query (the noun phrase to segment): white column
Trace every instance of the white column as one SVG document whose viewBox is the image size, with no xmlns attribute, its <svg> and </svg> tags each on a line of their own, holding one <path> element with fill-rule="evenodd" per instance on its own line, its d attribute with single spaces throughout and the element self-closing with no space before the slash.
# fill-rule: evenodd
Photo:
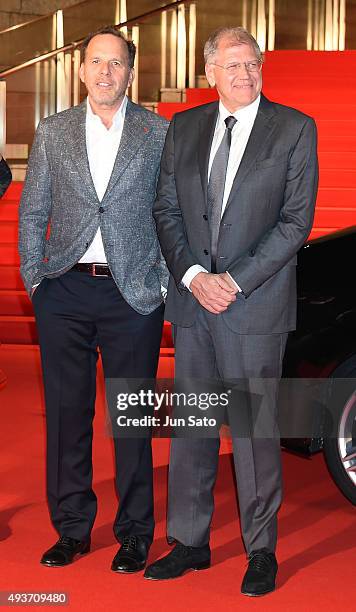
<svg viewBox="0 0 356 612">
<path fill-rule="evenodd" d="M 65 54 L 65 59 L 64 63 L 65 67 L 65 72 L 64 95 L 64 99 L 65 109 L 72 107 L 72 102 L 71 98 L 72 94 L 72 53 L 70 52 Z"/>
<path fill-rule="evenodd" d="M 333 0 L 326 0 L 325 9 L 325 43 L 324 48 L 329 51 L 333 49 L 333 18 L 332 16 L 333 10 L 332 4 Z"/>
<path fill-rule="evenodd" d="M 325 50 L 325 0 L 322 0 L 320 7 L 319 20 L 319 50 Z"/>
<path fill-rule="evenodd" d="M 161 88 L 166 88 L 166 82 L 167 60 L 167 13 L 166 11 L 161 14 Z"/>
<path fill-rule="evenodd" d="M 314 37 L 313 46 L 314 50 L 319 50 L 319 0 L 314 0 Z"/>
<path fill-rule="evenodd" d="M 183 90 L 186 86 L 186 36 L 185 13 L 185 7 L 183 4 L 178 6 L 178 35 L 177 58 L 177 87 Z"/>
<path fill-rule="evenodd" d="M 339 0 L 333 0 L 333 33 L 332 46 L 333 50 L 338 50 L 339 32 Z"/>
<path fill-rule="evenodd" d="M 269 0 L 269 5 L 268 28 L 268 50 L 274 50 L 275 46 L 275 0 Z"/>
<path fill-rule="evenodd" d="M 78 105 L 80 101 L 80 79 L 79 75 L 80 63 L 80 49 L 75 49 L 73 53 L 73 105 Z"/>
<path fill-rule="evenodd" d="M 313 48 L 313 3 L 312 5 L 313 0 L 308 0 L 307 17 L 307 50 L 312 50 Z"/>
<path fill-rule="evenodd" d="M 177 84 L 177 15 L 176 10 L 172 10 L 171 15 L 170 41 L 170 88 L 176 88 Z"/>
<path fill-rule="evenodd" d="M 250 0 L 252 1 L 251 14 L 251 26 L 250 31 L 252 35 L 256 38 L 257 38 L 257 0 Z"/>
<path fill-rule="evenodd" d="M 36 129 L 41 118 L 41 107 L 40 109 L 41 103 L 41 62 L 37 62 L 35 65 L 35 94 L 34 125 L 35 129 Z"/>
<path fill-rule="evenodd" d="M 266 47 L 266 17 L 265 4 L 265 0 L 258 0 L 257 11 L 257 41 L 261 50 L 261 51 L 265 51 Z"/>
<path fill-rule="evenodd" d="M 135 77 L 131 87 L 131 97 L 132 101 L 138 103 L 139 97 L 139 25 L 132 26 L 132 40 L 134 41 L 136 48 L 136 53 L 134 66 L 135 72 Z"/>
<path fill-rule="evenodd" d="M 66 108 L 65 101 L 65 62 L 64 53 L 60 53 L 57 55 L 56 68 L 56 81 L 57 85 L 56 94 L 56 111 L 58 112 Z M 62 10 L 58 10 L 56 13 L 56 47 L 59 48 L 64 47 L 63 15 Z"/>
<path fill-rule="evenodd" d="M 6 81 L 0 81 L 0 153 L 4 153 L 6 141 Z"/>
<path fill-rule="evenodd" d="M 196 4 L 191 4 L 189 8 L 189 87 L 193 89 L 196 85 L 195 72 L 195 65 L 196 43 Z"/>
<path fill-rule="evenodd" d="M 248 2 L 247 0 L 243 0 L 242 3 L 242 26 L 247 29 L 248 29 Z"/>
<path fill-rule="evenodd" d="M 43 111 L 42 116 L 46 118 L 49 114 L 49 60 L 45 60 L 43 63 Z"/>
<path fill-rule="evenodd" d="M 120 23 L 126 22 L 127 20 L 127 13 L 126 0 L 121 0 L 120 3 Z M 127 28 L 126 26 L 120 29 L 127 38 L 128 31 L 127 33 Z"/>
<path fill-rule="evenodd" d="M 345 36 L 346 30 L 345 30 L 346 8 L 346 0 L 340 0 L 340 7 L 339 28 L 339 50 L 345 50 Z"/>
</svg>

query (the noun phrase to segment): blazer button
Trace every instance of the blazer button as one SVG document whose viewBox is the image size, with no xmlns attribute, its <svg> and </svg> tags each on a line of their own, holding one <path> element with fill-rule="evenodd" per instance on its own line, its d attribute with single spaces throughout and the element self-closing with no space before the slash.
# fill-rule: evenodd
<svg viewBox="0 0 356 612">
<path fill-rule="evenodd" d="M 205 250 L 203 251 L 205 255 L 209 255 L 209 253 L 207 249 L 203 249 Z"/>
<path fill-rule="evenodd" d="M 105 211 L 106 210 L 102 207 L 99 208 L 99 213 L 104 213 Z"/>
<path fill-rule="evenodd" d="M 206 221 L 208 221 L 208 216 L 205 214 L 203 214 L 203 219 Z"/>
</svg>

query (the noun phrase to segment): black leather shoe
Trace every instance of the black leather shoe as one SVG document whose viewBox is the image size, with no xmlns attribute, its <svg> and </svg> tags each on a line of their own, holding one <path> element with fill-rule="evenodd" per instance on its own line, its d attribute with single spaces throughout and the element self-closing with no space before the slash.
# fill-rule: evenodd
<svg viewBox="0 0 356 612">
<path fill-rule="evenodd" d="M 249 561 L 248 568 L 243 579 L 241 590 L 242 594 L 250 596 L 260 596 L 266 594 L 275 590 L 275 582 L 278 566 L 275 555 L 266 549 L 263 548 L 252 552 L 249 556 Z"/>
<path fill-rule="evenodd" d="M 206 545 L 202 547 L 191 547 L 185 546 L 181 543 L 177 543 L 173 550 L 169 554 L 148 566 L 144 574 L 145 579 L 158 580 L 163 580 L 175 578 L 182 576 L 187 570 L 200 570 L 210 568 L 211 559 L 210 546 Z"/>
<path fill-rule="evenodd" d="M 40 563 L 49 567 L 60 567 L 65 566 L 71 563 L 77 554 L 84 554 L 90 551 L 90 540 L 86 541 L 80 541 L 63 535 L 56 543 L 56 544 L 44 553 L 41 559 Z"/>
<path fill-rule="evenodd" d="M 123 538 L 121 547 L 115 556 L 112 562 L 111 568 L 114 572 L 125 573 L 132 573 L 144 569 L 147 560 L 148 552 L 148 546 L 144 540 L 138 536 L 132 535 L 128 535 Z"/>
</svg>

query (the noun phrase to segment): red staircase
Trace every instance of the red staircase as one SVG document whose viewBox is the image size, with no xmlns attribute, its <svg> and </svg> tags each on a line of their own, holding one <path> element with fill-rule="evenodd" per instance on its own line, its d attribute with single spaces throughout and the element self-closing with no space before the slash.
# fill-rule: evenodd
<svg viewBox="0 0 356 612">
<path fill-rule="evenodd" d="M 356 66 L 356 51 L 330 52 L 277 51 L 266 53 L 263 91 L 268 98 L 297 108 L 314 117 L 318 125 L 319 141 L 320 182 L 315 221 L 311 237 L 316 237 L 356 223 L 356 105 L 353 101 L 356 93 L 356 81 L 354 77 Z M 25 293 L 19 273 L 19 257 L 17 251 L 17 223 L 18 205 L 22 188 L 22 183 L 13 183 L 0 203 L 0 339 L 3 344 L 32 344 L 38 342 L 31 303 Z M 208 89 L 187 89 L 186 104 L 160 103 L 158 112 L 170 119 L 174 113 L 216 99 L 216 91 Z M 171 377 L 173 370 L 173 352 L 169 325 L 166 323 L 163 335 L 159 373 L 161 377 Z"/>
</svg>

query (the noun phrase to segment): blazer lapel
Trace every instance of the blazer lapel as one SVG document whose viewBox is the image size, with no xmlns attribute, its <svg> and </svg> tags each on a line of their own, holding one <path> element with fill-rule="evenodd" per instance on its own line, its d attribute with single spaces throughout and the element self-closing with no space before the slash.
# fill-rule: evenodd
<svg viewBox="0 0 356 612">
<path fill-rule="evenodd" d="M 72 109 L 72 114 L 69 122 L 69 126 L 67 125 L 63 136 L 67 143 L 69 152 L 80 173 L 84 184 L 90 192 L 91 196 L 95 195 L 96 200 L 98 199 L 94 184 L 91 176 L 86 145 L 86 99 L 80 105 Z"/>
<path fill-rule="evenodd" d="M 209 159 L 216 123 L 218 116 L 218 103 L 213 103 L 206 108 L 199 122 L 199 142 L 198 155 L 199 167 L 205 203 L 207 207 L 207 196 L 208 174 Z"/>
<path fill-rule="evenodd" d="M 253 127 L 243 156 L 240 164 L 235 176 L 234 180 L 225 209 L 224 213 L 232 200 L 236 195 L 242 183 L 251 169 L 254 165 L 257 157 L 261 150 L 262 146 L 264 146 L 271 136 L 275 123 L 275 111 L 272 103 L 267 100 L 262 94 L 259 107 Z"/>
<path fill-rule="evenodd" d="M 138 149 L 142 147 L 150 131 L 150 127 L 146 124 L 143 115 L 140 111 L 140 107 L 128 100 L 125 117 L 123 130 L 120 143 L 110 179 L 105 193 L 103 199 L 105 199 L 125 171 L 129 165 L 132 159 L 136 154 Z"/>
</svg>

